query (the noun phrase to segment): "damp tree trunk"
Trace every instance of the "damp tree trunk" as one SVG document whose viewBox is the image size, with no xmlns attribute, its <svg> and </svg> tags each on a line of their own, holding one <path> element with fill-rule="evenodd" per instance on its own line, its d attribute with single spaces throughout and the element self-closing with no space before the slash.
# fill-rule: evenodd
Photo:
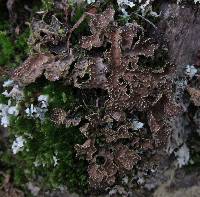
<svg viewBox="0 0 200 197">
<path fill-rule="evenodd" d="M 184 69 L 185 65 L 193 65 L 200 66 L 200 53 L 199 55 L 200 47 L 200 5 L 196 5 L 190 4 L 183 6 L 177 5 L 176 3 L 172 3 L 168 1 L 162 2 L 161 9 L 161 19 L 158 25 L 158 31 L 162 33 L 167 40 L 168 44 L 169 59 L 170 63 L 175 64 L 177 69 L 176 78 L 179 79 L 183 77 Z M 188 197 L 193 196 L 195 197 L 200 196 L 200 174 L 198 170 L 199 168 L 187 174 L 185 169 L 173 169 L 173 167 L 169 167 L 170 165 L 170 158 L 168 158 L 168 161 L 165 160 L 163 167 L 160 172 L 157 176 L 160 181 L 156 190 L 153 196 L 156 197 Z M 174 132 L 178 135 L 182 136 L 183 139 L 187 139 L 191 132 L 191 128 L 187 129 L 183 129 L 178 126 L 181 124 L 177 124 L 177 126 Z M 185 121 L 182 116 L 177 121 L 183 122 Z M 156 178 L 150 180 L 154 182 Z M 163 173 L 165 176 L 161 177 Z M 164 181 L 160 178 L 166 179 Z"/>
<path fill-rule="evenodd" d="M 196 58 L 198 50 L 200 50 L 200 6 L 195 5 L 191 5 L 181 6 L 176 4 L 168 3 L 163 3 L 161 6 L 161 14 L 162 12 L 161 18 L 162 18 L 158 28 L 163 32 L 166 37 L 168 41 L 169 47 L 169 57 L 172 63 L 178 66 L 179 70 L 183 65 L 192 64 L 196 63 Z"/>
</svg>

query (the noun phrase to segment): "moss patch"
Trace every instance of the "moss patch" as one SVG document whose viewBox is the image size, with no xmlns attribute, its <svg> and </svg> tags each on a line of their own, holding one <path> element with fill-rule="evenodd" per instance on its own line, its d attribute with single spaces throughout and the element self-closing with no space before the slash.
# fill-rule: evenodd
<svg viewBox="0 0 200 197">
<path fill-rule="evenodd" d="M 26 141 L 24 146 L 24 150 L 17 153 L 14 160 L 10 151 L 1 156 L 0 161 L 9 166 L 12 166 L 13 180 L 16 185 L 22 187 L 29 181 L 37 181 L 40 176 L 39 183 L 42 188 L 55 188 L 63 185 L 67 185 L 70 191 L 82 194 L 87 193 L 88 189 L 87 174 L 87 162 L 83 160 L 78 159 L 75 152 L 74 145 L 78 143 L 82 144 L 85 140 L 78 127 L 73 126 L 69 127 L 61 126 L 56 126 L 50 119 L 53 109 L 57 107 L 61 107 L 67 111 L 78 105 L 78 100 L 74 96 L 73 90 L 69 87 L 63 86 L 63 82 L 49 82 L 43 79 L 39 79 L 37 82 L 26 87 L 24 91 L 25 95 L 25 100 L 21 102 L 20 116 L 10 118 L 10 130 L 9 128 L 10 136 L 9 138 L 10 142 L 10 148 L 17 136 L 22 136 Z M 45 116 L 45 120 L 43 122 L 38 118 L 28 118 L 25 114 L 26 104 L 36 103 L 39 95 L 47 93 L 50 97 L 48 111 Z M 3 101 L 6 98 L 2 98 Z"/>
</svg>

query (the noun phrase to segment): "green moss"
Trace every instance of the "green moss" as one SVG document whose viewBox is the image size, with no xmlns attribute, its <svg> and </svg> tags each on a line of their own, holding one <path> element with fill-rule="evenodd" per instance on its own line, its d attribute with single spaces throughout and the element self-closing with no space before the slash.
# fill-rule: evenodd
<svg viewBox="0 0 200 197">
<path fill-rule="evenodd" d="M 5 178 L 1 173 L 0 176 L 0 187 L 1 187 L 4 181 L 4 177 Z"/>
<path fill-rule="evenodd" d="M 42 9 L 44 9 L 46 11 L 52 11 L 54 6 L 54 1 L 52 0 L 42 0 Z"/>
<path fill-rule="evenodd" d="M 26 141 L 23 151 L 18 152 L 15 157 L 14 164 L 12 164 L 13 172 L 14 176 L 13 180 L 16 186 L 22 186 L 29 181 L 37 180 L 37 178 L 41 176 L 39 185 L 44 188 L 55 188 L 61 185 L 67 185 L 70 191 L 82 194 L 86 193 L 88 188 L 87 175 L 87 162 L 84 160 L 80 160 L 76 157 L 76 153 L 74 149 L 74 145 L 84 143 L 85 139 L 77 127 L 56 126 L 50 119 L 53 107 L 61 107 L 66 110 L 72 109 L 76 104 L 76 100 L 71 88 L 63 85 L 62 81 L 54 82 L 50 82 L 41 78 L 35 83 L 30 85 L 25 88 L 25 103 L 33 103 L 37 101 L 38 95 L 43 94 L 48 94 L 50 98 L 49 106 L 49 110 L 44 121 L 37 119 L 29 118 L 24 115 L 25 106 L 22 105 L 21 114 L 17 117 L 10 117 L 10 147 L 17 136 L 22 136 Z M 8 159 L 4 156 L 3 162 L 8 162 L 12 160 L 8 155 Z M 58 158 L 58 165 L 54 165 L 54 157 Z M 38 166 L 34 164 L 38 162 Z"/>
<path fill-rule="evenodd" d="M 34 131 L 34 123 L 33 119 L 28 119 L 21 117 L 11 117 L 11 125 L 15 125 L 13 126 L 17 128 L 17 130 L 12 133 L 15 135 L 22 135 L 28 131 L 29 133 L 33 133 Z"/>
<path fill-rule="evenodd" d="M 15 171 L 13 179 L 15 180 L 13 180 L 16 186 L 21 186 L 23 182 L 24 185 L 25 181 L 24 183 L 25 177 L 25 176 L 23 172 L 24 171 L 20 169 L 22 168 L 16 168 Z"/>
<path fill-rule="evenodd" d="M 72 93 L 72 89 L 71 89 L 68 87 L 63 86 L 62 84 L 50 83 L 50 84 L 45 86 L 43 90 L 43 94 L 48 94 L 50 96 L 50 100 L 49 103 L 51 107 L 61 107 L 65 109 L 69 109 L 73 104 L 74 100 Z"/>
<path fill-rule="evenodd" d="M 78 143 L 82 144 L 85 140 L 78 127 L 71 127 L 67 128 L 63 126 L 57 128 L 50 120 L 53 107 L 61 107 L 66 110 L 73 109 L 76 105 L 79 99 L 74 96 L 72 88 L 64 86 L 62 81 L 54 82 L 50 82 L 42 78 L 35 83 L 30 85 L 25 88 L 25 102 L 22 102 L 21 110 L 19 117 L 10 117 L 9 140 L 9 146 L 10 148 L 17 135 L 18 136 L 23 136 L 26 140 L 24 150 L 15 155 L 14 156 L 9 148 L 1 154 L 0 155 L 0 168 L 6 171 L 9 170 L 8 174 L 11 175 L 13 183 L 24 191 L 26 190 L 25 184 L 29 181 L 35 181 L 40 176 L 39 183 L 42 188 L 54 188 L 63 185 L 67 185 L 72 192 L 78 192 L 82 194 L 86 193 L 88 188 L 87 175 L 87 165 L 86 161 L 77 159 L 75 154 L 74 145 Z M 28 55 L 29 51 L 27 41 L 31 30 L 22 28 L 22 32 L 17 36 L 12 34 L 10 26 L 4 19 L 0 21 L 0 65 L 2 65 L 6 68 L 14 68 L 20 65 Z M 36 103 L 38 96 L 42 94 L 48 94 L 50 99 L 48 108 L 49 110 L 46 114 L 46 119 L 42 122 L 38 119 L 33 119 L 25 117 L 25 108 L 32 103 Z M 46 11 L 52 11 L 54 5 L 52 0 L 42 0 L 42 8 Z M 4 103 L 7 104 L 7 98 L 1 94 L 0 97 L 0 103 Z M 58 165 L 54 166 L 54 156 L 58 158 Z M 35 166 L 35 162 L 40 163 L 39 167 Z M 2 181 L 0 176 L 0 185 Z"/>
<path fill-rule="evenodd" d="M 7 104 L 8 102 L 8 98 L 6 97 L 2 94 L 0 94 L 0 104 Z"/>
<path fill-rule="evenodd" d="M 74 106 L 74 105 L 77 101 L 78 100 L 73 97 L 73 91 L 71 87 L 64 86 L 62 81 L 52 82 L 50 82 L 46 80 L 43 78 L 42 78 L 37 81 L 37 82 L 26 87 L 25 92 L 25 96 L 26 102 L 33 102 L 37 100 L 37 97 L 34 96 L 38 94 L 45 95 L 49 95 L 50 100 L 49 101 L 50 109 L 58 107 L 61 107 L 67 110 L 72 107 Z"/>
<path fill-rule="evenodd" d="M 9 23 L 7 21 L 1 20 L 0 25 L 0 31 L 6 31 L 4 30 L 9 28 Z"/>
<path fill-rule="evenodd" d="M 9 21 L 9 16 L 8 11 L 6 5 L 6 1 L 2 1 L 1 3 L 0 1 L 0 66 L 4 66 L 7 68 L 12 68 L 20 65 L 27 55 L 27 48 L 28 50 L 27 40 L 29 36 L 29 31 L 27 27 L 20 24 L 20 31 L 19 35 L 16 34 L 13 27 L 15 27 L 15 25 L 11 22 L 13 21 Z M 22 9 L 18 10 L 21 14 Z M 25 17 L 27 16 L 23 16 L 23 18 Z M 28 19 L 25 20 L 28 21 Z"/>
<path fill-rule="evenodd" d="M 14 52 L 14 48 L 10 39 L 4 32 L 0 31 L 0 55 L 1 53 L 0 60 L 0 65 L 2 65 L 7 64 L 9 60 L 13 57 Z"/>
<path fill-rule="evenodd" d="M 15 181 L 18 186 L 25 180 L 27 181 L 31 178 L 40 176 L 43 177 L 41 184 L 48 188 L 57 187 L 64 184 L 68 186 L 70 190 L 83 193 L 87 185 L 87 181 L 86 162 L 82 160 L 78 160 L 75 155 L 74 145 L 77 143 L 83 143 L 84 141 L 83 137 L 77 127 L 71 127 L 67 128 L 63 127 L 57 127 L 47 118 L 43 123 L 28 119 L 26 118 L 16 117 L 12 119 L 11 132 L 14 140 L 14 135 L 22 135 L 26 136 L 31 135 L 30 139 L 26 139 L 27 142 L 25 146 L 27 149 L 17 154 L 17 159 L 24 162 L 23 166 L 24 170 L 23 174 L 21 174 L 22 170 L 16 171 Z M 58 159 L 58 165 L 54 166 L 53 156 L 56 156 Z M 33 163 L 37 160 L 40 165 L 39 167 L 35 167 Z M 28 170 L 28 178 L 24 171 Z"/>
<path fill-rule="evenodd" d="M 29 47 L 28 46 L 27 41 L 29 37 L 30 33 L 29 29 L 28 28 L 24 30 L 24 32 L 19 35 L 16 39 L 14 44 L 15 48 L 15 60 L 12 67 L 16 67 L 20 65 L 25 59 L 28 55 L 29 51 Z"/>
<path fill-rule="evenodd" d="M 12 40 L 14 39 L 10 37 L 8 33 L 5 32 L 7 31 L 0 31 L 0 55 L 1 53 L 0 60 L 0 65 L 12 68 L 14 68 L 18 66 L 23 62 L 26 57 L 28 53 L 28 48 L 27 41 L 29 34 L 29 30 L 27 29 L 22 33 L 16 38 L 15 37 L 15 41 Z"/>
</svg>

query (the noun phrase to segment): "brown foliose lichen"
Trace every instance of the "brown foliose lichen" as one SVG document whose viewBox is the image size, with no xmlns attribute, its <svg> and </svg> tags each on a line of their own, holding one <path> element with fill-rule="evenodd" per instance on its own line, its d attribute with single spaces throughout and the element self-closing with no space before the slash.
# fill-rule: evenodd
<svg viewBox="0 0 200 197">
<path fill-rule="evenodd" d="M 22 66 L 15 70 L 12 78 L 20 84 L 25 85 L 32 83 L 44 73 L 45 76 L 48 80 L 53 81 L 64 78 L 69 85 L 82 90 L 99 89 L 104 90 L 107 94 L 107 98 L 104 103 L 103 107 L 95 112 L 87 114 L 83 117 L 84 122 L 69 117 L 70 112 L 66 112 L 61 109 L 54 109 L 52 119 L 57 125 L 64 124 L 68 126 L 72 125 L 79 126 L 80 130 L 87 139 L 83 145 L 77 144 L 75 148 L 77 152 L 77 156 L 84 156 L 88 163 L 89 182 L 92 188 L 104 188 L 115 184 L 118 176 L 124 173 L 128 172 L 137 167 L 139 161 L 145 161 L 145 152 L 150 153 L 155 152 L 166 144 L 171 127 L 166 122 L 175 115 L 182 109 L 175 103 L 173 95 L 173 79 L 175 68 L 171 66 L 157 70 L 150 68 L 143 68 L 138 63 L 141 57 L 154 58 L 155 51 L 159 49 L 159 44 L 152 38 L 146 38 L 144 34 L 144 29 L 134 21 L 123 26 L 119 25 L 114 18 L 115 12 L 114 7 L 110 6 L 100 13 L 88 11 L 84 13 L 84 17 L 73 27 L 69 29 L 68 40 L 69 42 L 74 29 L 78 27 L 83 20 L 87 18 L 88 24 L 90 28 L 91 35 L 83 35 L 78 46 L 78 50 L 84 50 L 86 55 L 82 58 L 78 57 L 77 52 L 72 45 L 66 44 L 63 51 L 58 54 L 50 50 L 48 53 L 38 53 L 29 57 Z M 60 28 L 60 23 L 56 20 L 58 22 L 47 25 L 40 21 L 39 23 L 33 22 L 36 32 L 41 31 L 45 33 L 44 37 L 36 33 L 38 47 L 50 42 L 57 46 L 63 38 L 56 35 Z M 141 122 L 139 122 L 140 118 L 146 123 L 141 126 Z M 57 24 L 56 29 L 51 29 L 53 24 Z M 140 113 L 140 117 L 136 116 Z M 136 123 L 140 124 L 135 126 Z"/>
</svg>

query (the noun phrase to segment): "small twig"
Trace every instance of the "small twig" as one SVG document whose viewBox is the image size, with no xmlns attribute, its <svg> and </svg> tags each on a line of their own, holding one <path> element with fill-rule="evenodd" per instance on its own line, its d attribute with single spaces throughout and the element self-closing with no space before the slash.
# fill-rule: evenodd
<svg viewBox="0 0 200 197">
<path fill-rule="evenodd" d="M 88 109 L 90 108 L 86 105 L 86 104 L 84 99 L 82 99 L 83 103 L 87 110 Z"/>
<path fill-rule="evenodd" d="M 67 40 L 67 48 L 69 51 L 69 41 L 74 30 L 75 31 L 85 19 L 86 16 L 94 16 L 94 14 L 89 12 L 85 12 L 74 25 L 71 29 L 70 28 L 68 35 L 69 33 Z"/>
<path fill-rule="evenodd" d="M 82 101 L 84 105 L 86 108 L 86 109 L 90 109 L 89 108 L 85 102 L 84 98 L 83 99 L 82 97 Z M 81 89 L 81 93 L 83 97 L 85 96 L 83 95 L 85 95 L 83 91 Z"/>
<path fill-rule="evenodd" d="M 84 20 L 86 16 L 86 14 L 84 13 L 75 24 L 69 31 L 67 41 L 67 50 L 69 50 L 69 42 L 72 34 L 75 29 L 77 29 Z"/>
<path fill-rule="evenodd" d="M 96 101 L 96 107 L 99 108 L 99 98 L 97 98 Z"/>
<path fill-rule="evenodd" d="M 5 174 L 4 172 L 0 171 L 0 176 L 1 174 L 4 178 L 2 185 L 1 184 L 0 189 L 4 188 L 9 182 L 10 180 L 10 175 Z"/>
<path fill-rule="evenodd" d="M 153 24 L 151 21 L 139 14 L 134 12 L 133 14 L 134 14 L 141 18 L 147 22 L 151 25 L 156 29 L 158 28 L 154 25 L 156 24 Z"/>
</svg>

